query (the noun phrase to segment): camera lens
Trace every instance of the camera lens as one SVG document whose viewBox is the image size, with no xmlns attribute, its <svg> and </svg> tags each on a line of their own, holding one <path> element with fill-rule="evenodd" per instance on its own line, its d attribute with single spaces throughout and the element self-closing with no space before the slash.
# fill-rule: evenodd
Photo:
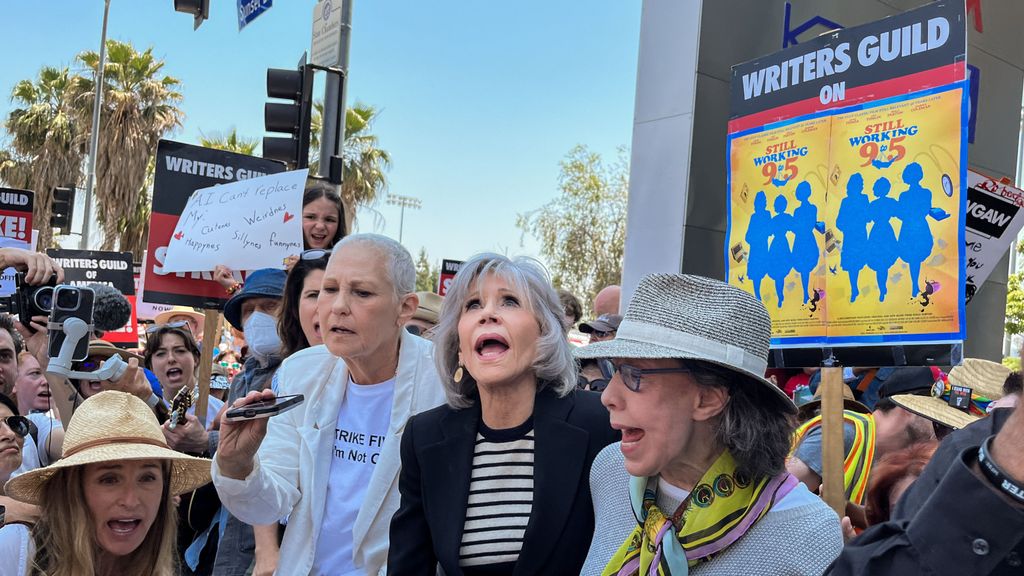
<svg viewBox="0 0 1024 576">
<path fill-rule="evenodd" d="M 80 304 L 80 291 L 76 289 L 63 289 L 57 292 L 56 301 L 56 305 L 58 309 L 67 310 L 77 310 Z"/>
<path fill-rule="evenodd" d="M 34 293 L 33 298 L 35 306 L 42 311 L 49 312 L 52 310 L 53 292 L 53 288 L 47 286 L 39 289 Z"/>
</svg>

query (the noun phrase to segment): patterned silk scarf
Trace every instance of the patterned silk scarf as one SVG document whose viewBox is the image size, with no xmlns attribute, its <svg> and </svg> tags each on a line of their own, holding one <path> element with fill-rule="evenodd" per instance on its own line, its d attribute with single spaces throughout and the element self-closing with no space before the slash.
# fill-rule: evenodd
<svg viewBox="0 0 1024 576">
<path fill-rule="evenodd" d="M 704 474 L 694 489 L 670 518 L 655 506 L 658 477 L 630 478 L 630 497 L 638 525 L 611 559 L 602 576 L 687 576 L 690 567 L 709 560 L 740 538 L 780 500 L 798 484 L 797 479 L 787 472 L 771 478 L 765 477 L 753 482 L 736 474 L 736 464 L 730 453 L 726 450 Z"/>
</svg>

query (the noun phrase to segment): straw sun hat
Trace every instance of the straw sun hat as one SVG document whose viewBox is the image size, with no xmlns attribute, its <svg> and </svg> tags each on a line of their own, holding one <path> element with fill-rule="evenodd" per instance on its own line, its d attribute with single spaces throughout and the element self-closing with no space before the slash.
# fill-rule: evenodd
<svg viewBox="0 0 1024 576">
<path fill-rule="evenodd" d="M 796 413 L 796 407 L 783 390 L 765 378 L 771 334 L 771 321 L 765 306 L 749 293 L 720 281 L 698 276 L 677 274 L 652 274 L 643 278 L 630 301 L 614 340 L 598 342 L 576 349 L 573 353 L 580 359 L 600 358 L 679 359 L 709 362 L 732 371 L 753 387 L 775 401 L 774 408 L 789 413 Z"/>
<path fill-rule="evenodd" d="M 893 402 L 913 413 L 954 429 L 960 429 L 984 417 L 988 404 L 1002 397 L 1002 385 L 1012 371 L 1001 364 L 982 359 L 966 358 L 961 365 L 952 368 L 948 376 L 948 383 L 940 379 L 935 382 L 931 396 L 905 395 L 898 395 L 891 397 Z M 969 407 L 965 410 L 950 405 L 950 393 L 953 385 L 971 389 Z"/>
<path fill-rule="evenodd" d="M 128 460 L 166 459 L 171 462 L 170 490 L 171 496 L 189 492 L 211 481 L 211 460 L 188 456 L 168 448 L 162 431 L 153 413 L 145 402 L 130 394 L 116 391 L 104 391 L 85 400 L 71 418 L 65 436 L 62 459 L 47 467 L 36 469 L 10 480 L 6 485 L 6 494 L 14 499 L 31 504 L 39 504 L 45 483 L 60 469 L 95 463 Z"/>
</svg>

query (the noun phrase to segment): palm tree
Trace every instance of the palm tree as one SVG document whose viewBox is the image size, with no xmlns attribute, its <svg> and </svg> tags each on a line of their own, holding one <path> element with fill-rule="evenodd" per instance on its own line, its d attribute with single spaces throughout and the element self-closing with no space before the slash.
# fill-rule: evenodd
<svg viewBox="0 0 1024 576">
<path fill-rule="evenodd" d="M 97 157 L 95 196 L 104 237 L 101 249 L 108 250 L 114 249 L 120 237 L 127 210 L 134 210 L 139 204 L 139 197 L 145 193 L 144 186 L 148 164 L 155 154 L 158 139 L 182 125 L 183 112 L 178 108 L 183 96 L 178 92 L 179 80 L 162 74 L 164 62 L 154 57 L 151 48 L 138 53 L 131 44 L 108 39 L 101 116 L 99 147 Z M 76 86 L 81 110 L 91 110 L 94 97 L 94 84 L 99 62 L 98 53 L 86 50 L 78 55 L 77 60 L 93 73 L 91 78 L 81 77 Z"/>
<path fill-rule="evenodd" d="M 346 229 L 351 230 L 355 212 L 354 207 L 372 206 L 388 186 L 386 173 L 391 164 L 391 156 L 387 151 L 380 148 L 378 137 L 371 132 L 372 125 L 380 112 L 373 106 L 357 103 L 346 111 L 346 122 L 343 149 L 343 182 L 340 193 L 346 209 Z M 314 102 L 311 126 L 311 149 L 315 153 L 311 162 L 311 172 L 318 171 L 320 142 L 323 113 L 323 101 Z"/>
<path fill-rule="evenodd" d="M 253 155 L 260 142 L 256 139 L 251 139 L 239 136 L 235 127 L 229 132 L 226 136 L 219 134 L 212 134 L 209 138 L 204 135 L 200 136 L 200 144 L 205 147 L 248 155 Z"/>
<path fill-rule="evenodd" d="M 0 155 L 0 178 L 11 186 L 35 191 L 33 226 L 40 231 L 38 247 L 44 249 L 52 246 L 52 229 L 50 225 L 53 188 L 59 186 L 77 186 L 80 179 L 80 167 L 84 152 L 85 133 L 81 130 L 74 107 L 74 78 L 67 68 L 43 67 L 35 80 L 22 80 L 15 85 L 11 95 L 16 107 L 9 114 L 4 125 L 11 138 L 11 147 Z"/>
<path fill-rule="evenodd" d="M 155 172 L 155 155 L 150 161 L 147 167 L 146 176 L 142 191 L 139 196 L 134 208 L 122 215 L 118 222 L 118 229 L 122 230 L 120 250 L 133 252 L 135 262 L 141 261 L 143 252 L 146 248 L 148 241 L 149 223 L 152 205 L 152 190 Z"/>
</svg>

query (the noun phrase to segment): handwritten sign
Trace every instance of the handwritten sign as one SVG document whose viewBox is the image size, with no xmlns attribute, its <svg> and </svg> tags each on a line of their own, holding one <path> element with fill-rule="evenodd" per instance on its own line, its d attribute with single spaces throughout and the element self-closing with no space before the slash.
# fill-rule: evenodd
<svg viewBox="0 0 1024 576">
<path fill-rule="evenodd" d="M 303 249 L 301 217 L 303 191 L 308 170 L 302 169 L 197 190 L 190 197 L 172 235 L 163 268 L 167 272 L 211 271 L 221 263 L 233 269 L 253 270 L 264 268 L 283 268 L 286 257 L 301 253 Z"/>
<path fill-rule="evenodd" d="M 968 196 L 966 220 L 966 287 L 965 300 L 969 302 L 1014 241 L 1024 224 L 1024 191 L 1006 183 L 988 177 L 973 171 L 968 171 Z"/>
</svg>

